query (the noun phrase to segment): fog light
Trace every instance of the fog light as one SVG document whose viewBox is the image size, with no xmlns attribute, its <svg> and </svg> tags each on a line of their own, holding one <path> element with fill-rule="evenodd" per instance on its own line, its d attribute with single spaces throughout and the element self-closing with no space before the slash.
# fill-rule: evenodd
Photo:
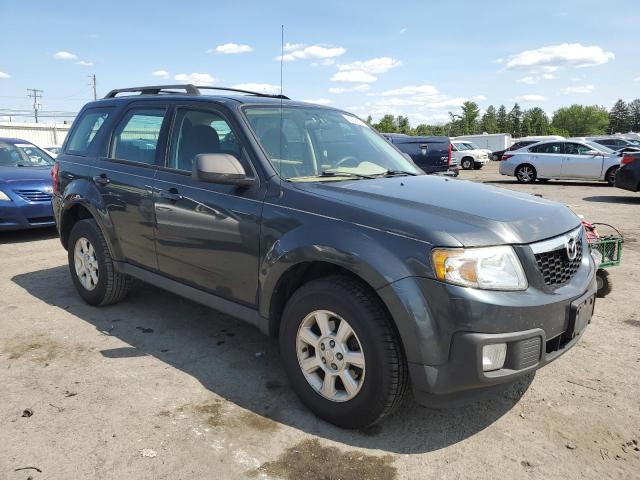
<svg viewBox="0 0 640 480">
<path fill-rule="evenodd" d="M 498 344 L 484 345 L 482 351 L 482 356 L 483 370 L 485 372 L 499 369 L 503 367 L 505 360 L 507 348 L 506 342 Z"/>
</svg>

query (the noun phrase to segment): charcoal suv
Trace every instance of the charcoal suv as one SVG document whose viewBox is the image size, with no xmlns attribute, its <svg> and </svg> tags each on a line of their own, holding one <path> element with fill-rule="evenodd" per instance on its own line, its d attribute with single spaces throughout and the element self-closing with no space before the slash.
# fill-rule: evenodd
<svg viewBox="0 0 640 480">
<path fill-rule="evenodd" d="M 564 206 L 541 198 L 450 178 L 427 175 L 363 121 L 345 111 L 254 93 L 216 87 L 214 96 L 192 85 L 115 89 L 103 99 L 89 103 L 80 111 L 52 171 L 54 215 L 62 244 L 67 250 L 71 276 L 80 296 L 91 305 L 113 304 L 124 297 L 133 277 L 240 318 L 279 339 L 284 369 L 301 400 L 319 417 L 345 428 L 365 427 L 378 421 L 397 408 L 410 386 L 421 404 L 442 404 L 499 387 L 547 364 L 575 345 L 592 317 L 595 296 L 594 265 L 579 218 Z"/>
</svg>

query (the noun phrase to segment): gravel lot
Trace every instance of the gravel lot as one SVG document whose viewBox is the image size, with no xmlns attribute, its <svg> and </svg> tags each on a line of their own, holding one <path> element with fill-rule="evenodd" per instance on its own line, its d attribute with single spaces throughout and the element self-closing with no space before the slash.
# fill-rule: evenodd
<svg viewBox="0 0 640 480">
<path fill-rule="evenodd" d="M 357 479 L 428 478 L 640 478 L 640 273 L 640 195 L 599 184 L 560 182 L 522 186 L 498 174 L 495 164 L 476 172 L 462 172 L 460 177 L 541 195 L 565 203 L 589 220 L 616 224 L 626 236 L 622 266 L 611 270 L 615 287 L 609 297 L 597 301 L 595 317 L 579 345 L 560 359 L 496 398 L 462 408 L 443 410 L 422 409 L 411 400 L 398 414 L 366 432 L 342 431 L 315 418 L 300 403 L 287 385 L 275 343 L 245 324 L 153 287 L 140 286 L 120 305 L 97 309 L 84 304 L 75 292 L 68 273 L 66 255 L 53 230 L 0 235 L 0 479 L 74 479 L 325 478 Z"/>
</svg>

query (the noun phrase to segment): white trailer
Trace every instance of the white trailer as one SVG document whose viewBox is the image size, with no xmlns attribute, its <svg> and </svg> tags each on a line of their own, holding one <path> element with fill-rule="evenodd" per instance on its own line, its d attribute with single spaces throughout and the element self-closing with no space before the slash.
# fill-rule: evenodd
<svg viewBox="0 0 640 480">
<path fill-rule="evenodd" d="M 487 149 L 492 152 L 503 151 L 510 147 L 514 143 L 510 134 L 501 133 L 497 134 L 488 134 L 484 134 L 459 136 L 452 139 L 453 140 L 462 140 L 471 142 L 481 149 Z"/>
</svg>

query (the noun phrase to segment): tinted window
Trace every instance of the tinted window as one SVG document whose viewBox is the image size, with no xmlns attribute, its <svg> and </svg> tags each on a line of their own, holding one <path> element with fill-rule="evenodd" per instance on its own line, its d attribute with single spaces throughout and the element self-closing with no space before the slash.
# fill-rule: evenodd
<svg viewBox="0 0 640 480">
<path fill-rule="evenodd" d="M 80 118 L 76 120 L 75 125 L 66 144 L 66 152 L 76 155 L 86 155 L 98 133 L 110 114 L 111 108 L 87 109 Z"/>
<path fill-rule="evenodd" d="M 130 110 L 120 122 L 114 133 L 110 158 L 132 161 L 151 165 L 155 163 L 157 145 L 165 113 L 165 109 L 147 109 L 136 109 Z"/>
<path fill-rule="evenodd" d="M 607 146 L 615 145 L 615 141 L 613 140 L 603 139 L 605 140 L 596 140 L 596 142 L 601 144 Z"/>
<path fill-rule="evenodd" d="M 593 150 L 593 148 L 589 146 L 575 143 L 565 143 L 565 153 L 571 155 L 588 155 L 587 151 L 588 152 Z"/>
<path fill-rule="evenodd" d="M 536 153 L 558 154 L 562 154 L 562 143 L 557 142 L 553 143 L 547 143 L 531 147 L 529 151 Z"/>
<path fill-rule="evenodd" d="M 54 159 L 34 145 L 27 143 L 18 143 L 14 144 L 0 141 L 0 167 L 26 167 L 49 166 L 54 164 Z"/>
<path fill-rule="evenodd" d="M 241 161 L 247 172 L 249 172 L 248 166 L 242 157 L 240 145 L 237 137 L 225 119 L 215 112 L 184 109 L 180 109 L 177 114 L 171 142 L 171 152 L 167 166 L 171 168 L 191 172 L 195 156 L 204 153 L 225 153 L 233 155 Z"/>
</svg>

